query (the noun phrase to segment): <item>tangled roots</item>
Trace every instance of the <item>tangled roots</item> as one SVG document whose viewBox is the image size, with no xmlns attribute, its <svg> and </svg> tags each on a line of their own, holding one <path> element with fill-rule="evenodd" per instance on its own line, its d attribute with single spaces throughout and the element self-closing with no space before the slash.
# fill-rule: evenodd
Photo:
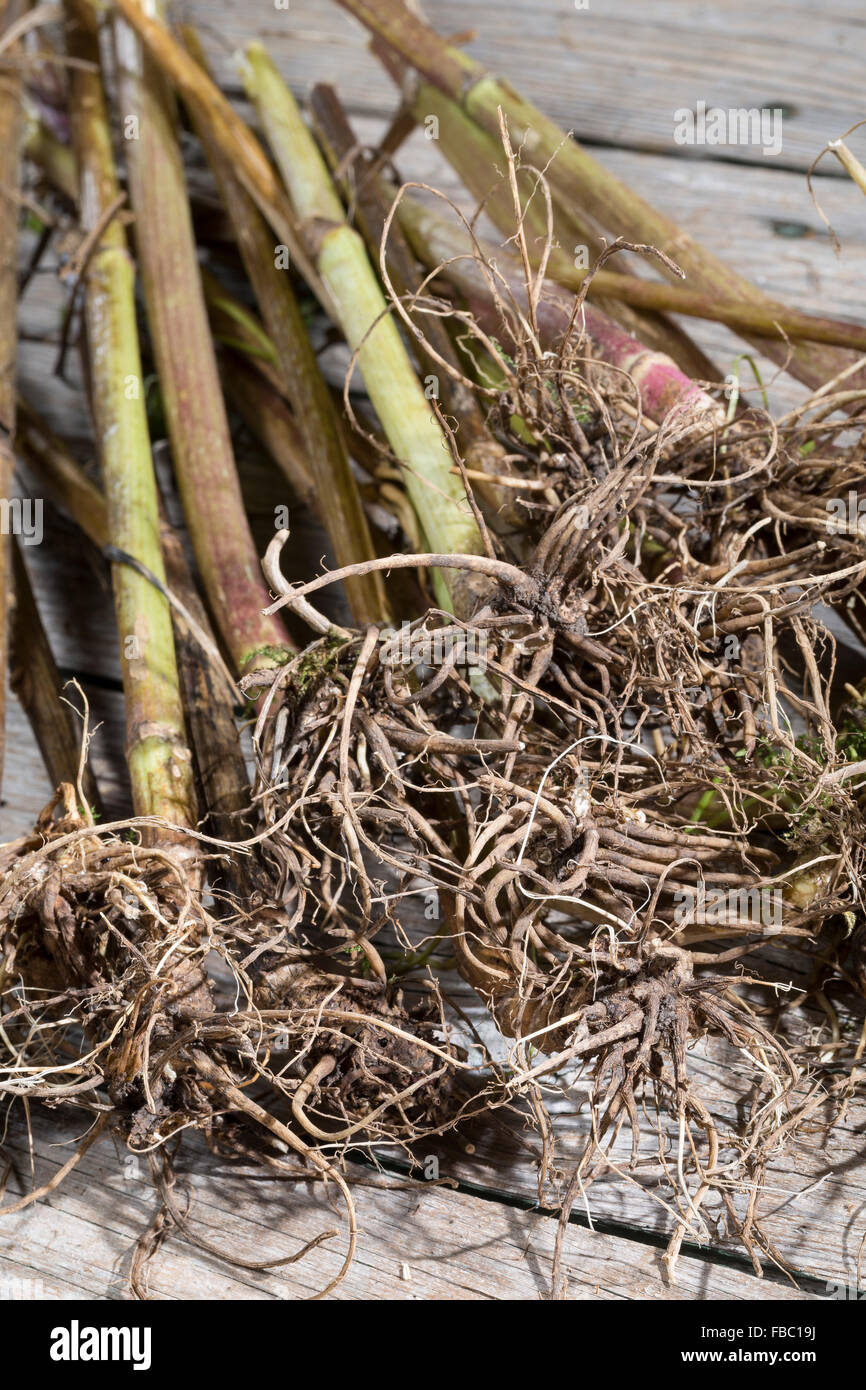
<svg viewBox="0 0 866 1390">
<path fill-rule="evenodd" d="M 768 506 L 776 475 L 788 476 L 788 454 L 778 430 L 754 414 L 730 427 L 722 453 L 734 491 L 714 491 L 719 447 L 657 439 L 642 448 L 584 423 L 569 436 L 565 419 L 530 419 L 527 396 L 521 418 L 561 448 L 538 457 L 533 483 L 549 482 L 532 551 L 520 566 L 492 557 L 456 557 L 485 583 L 471 620 L 432 609 L 401 632 L 328 632 L 280 670 L 253 673 L 248 684 L 266 690 L 256 728 L 257 796 L 269 852 L 294 917 L 327 952 L 348 936 L 375 971 L 380 932 L 411 945 L 414 900 L 435 894 L 460 973 L 483 999 L 511 1046 L 508 1093 L 529 1095 L 539 1114 L 540 1089 L 555 1072 L 591 1068 L 590 1140 L 574 1176 L 580 1190 L 606 1167 L 642 1166 L 639 1114 L 651 1100 L 658 1166 L 669 1185 L 676 1224 L 672 1258 L 684 1233 L 706 1233 L 697 1211 L 710 1187 L 718 1187 L 748 1250 L 761 1247 L 751 1199 L 745 1219 L 734 1212 L 733 1192 L 753 1192 L 769 1156 L 799 1122 L 807 1070 L 761 1017 L 776 1009 L 778 980 L 756 954 L 777 941 L 838 961 L 861 907 L 866 802 L 856 776 L 866 751 L 856 713 L 840 705 L 833 681 L 834 640 L 812 613 L 817 601 L 845 605 L 864 577 L 866 563 L 845 534 L 819 540 L 757 525 L 748 510 Z M 723 1039 L 750 1060 L 750 1099 L 741 1128 L 721 1134 L 689 1077 L 687 1051 L 706 1036 Z M 309 616 L 309 594 L 336 576 L 291 588 L 271 558 L 269 576 L 283 603 Z M 557 388 L 531 397 L 564 414 L 569 393 Z M 621 1160 L 615 1147 L 624 1125 L 632 1132 L 631 1152 Z M 661 1124 L 665 1116 L 674 1122 L 673 1152 Z"/>
<path fill-rule="evenodd" d="M 42 814 L 34 835 L 5 848 L 0 906 L 0 1092 L 6 1097 L 76 1105 L 96 1120 L 75 1161 L 108 1125 L 134 1152 L 151 1155 L 164 1204 L 170 1191 L 170 1142 L 185 1129 L 198 1129 L 223 1152 L 249 1157 L 253 1150 L 271 1168 L 289 1151 L 341 1190 L 348 1211 L 350 1248 L 341 1278 L 354 1249 L 355 1217 L 348 1185 L 333 1160 L 346 1149 L 374 1143 L 408 1144 L 421 1133 L 445 1126 L 455 1071 L 465 1064 L 450 1039 L 438 995 L 429 988 L 407 1007 L 397 985 L 353 974 L 348 962 L 317 967 L 305 952 L 286 946 L 289 925 L 277 906 L 262 909 L 255 920 L 212 914 L 205 905 L 201 879 L 207 863 L 190 838 L 154 842 L 154 825 L 135 821 L 99 828 L 79 811 L 72 787 L 64 786 Z"/>
</svg>

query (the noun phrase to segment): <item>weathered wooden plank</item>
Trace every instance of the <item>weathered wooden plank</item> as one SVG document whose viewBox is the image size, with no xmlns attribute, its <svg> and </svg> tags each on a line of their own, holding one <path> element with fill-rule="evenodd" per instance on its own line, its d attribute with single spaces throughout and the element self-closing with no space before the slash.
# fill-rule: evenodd
<svg viewBox="0 0 866 1390">
<path fill-rule="evenodd" d="M 16 698 L 9 692 L 7 708 L 7 745 L 5 762 L 8 778 L 0 808 L 0 843 L 6 842 L 28 832 L 53 793 L 28 722 Z M 118 817 L 128 814 L 129 791 L 123 758 L 123 712 L 121 694 L 83 683 L 90 704 L 91 730 L 95 731 L 91 747 L 91 761 L 104 802 L 106 816 Z M 66 694 L 79 709 L 79 697 L 70 689 Z"/>
<path fill-rule="evenodd" d="M 10 840 L 25 832 L 33 823 L 39 812 L 49 799 L 52 791 L 40 757 L 39 751 L 25 716 L 16 698 L 8 690 L 6 711 L 7 739 L 5 758 L 3 799 L 0 803 L 0 841 Z"/>
<path fill-rule="evenodd" d="M 348 1165 L 360 1230 L 356 1262 L 333 1296 L 340 1300 L 535 1300 L 549 1295 L 555 1219 L 424 1183 L 409 1185 Z M 193 1199 L 190 1209 L 191 1230 L 237 1257 L 255 1261 L 289 1256 L 322 1231 L 340 1227 L 340 1233 L 296 1264 L 269 1274 L 233 1269 L 173 1234 L 150 1266 L 150 1294 L 157 1299 L 293 1299 L 310 1297 L 335 1277 L 346 1248 L 343 1221 L 325 1199 L 321 1185 L 246 1178 L 215 1162 L 195 1142 L 180 1171 Z M 0 1217 L 0 1298 L 20 1296 L 55 1298 L 124 1298 L 133 1245 L 152 1217 L 156 1203 L 141 1161 L 117 1155 L 109 1141 L 97 1145 L 50 1198 L 13 1216 Z M 564 1261 L 570 1299 L 805 1299 L 811 1295 L 784 1284 L 761 1281 L 738 1269 L 684 1255 L 673 1286 L 664 1280 L 659 1249 L 571 1224 L 566 1238 Z M 66 1158 L 82 1124 L 40 1112 L 33 1117 L 37 1177 L 44 1182 Z M 4 1151 L 26 1173 L 30 1161 L 23 1124 L 14 1122 Z"/>
<path fill-rule="evenodd" d="M 648 9 L 634 0 L 579 11 L 565 0 L 508 8 L 477 0 L 470 13 L 450 0 L 428 8 L 441 33 L 478 24 L 477 53 L 583 138 L 633 147 L 600 151 L 609 167 L 763 287 L 800 307 L 843 316 L 857 306 L 866 260 L 862 197 L 829 163 L 817 184 L 821 200 L 844 242 L 836 259 L 800 173 L 823 142 L 859 114 L 858 5 L 852 2 L 818 14 L 802 0 L 758 9 L 738 0 L 721 11 L 674 2 Z M 461 1193 L 426 1188 L 408 1195 L 361 1188 L 358 1197 L 364 1238 L 356 1270 L 339 1297 L 539 1297 L 545 1292 L 552 1238 L 551 1220 Z M 44 1278 L 51 1296 L 121 1296 L 130 1246 L 151 1207 L 143 1178 L 118 1178 L 108 1150 L 90 1156 L 59 1195 L 21 1218 L 30 1234 L 6 1251 L 3 1278 Z M 857 1107 L 824 1147 L 818 1134 L 778 1155 L 763 1204 L 768 1232 L 795 1268 L 819 1279 L 852 1280 L 866 1209 L 866 1181 L 861 1154 L 865 1109 Z M 229 85 L 238 86 L 227 50 L 253 32 L 267 39 L 294 88 L 303 94 L 313 80 L 336 80 L 366 139 L 376 139 L 396 96 L 380 68 L 364 51 L 363 35 L 337 7 L 303 0 L 262 15 L 192 0 L 184 14 L 202 25 L 216 68 Z M 27 557 L 58 660 L 68 669 L 112 682 L 119 676 L 110 597 L 72 535 L 53 519 L 49 544 L 29 549 Z M 788 1289 L 685 1255 L 677 1291 L 660 1285 L 656 1248 L 618 1235 L 595 1236 L 574 1227 L 566 1262 L 574 1262 L 572 1297 L 789 1297 Z M 333 1219 L 317 1193 L 280 1189 L 261 1212 L 253 1202 L 267 1186 L 207 1173 L 204 1157 L 192 1169 L 196 1216 L 213 1236 L 256 1258 L 275 1239 L 287 1254 Z M 59 433 L 81 443 L 89 425 L 80 382 L 68 388 L 51 377 L 63 300 L 59 285 L 46 273 L 32 282 L 22 312 L 21 380 Z M 701 99 L 720 105 L 782 104 L 792 108 L 779 161 L 749 149 L 730 152 L 754 167 L 733 164 L 705 149 L 690 158 L 672 144 L 673 111 Z M 442 1144 L 442 1174 L 529 1202 L 534 1200 L 536 1138 L 487 1124 L 471 1134 L 476 1152 Z M 171 1241 L 153 1269 L 157 1297 L 273 1297 L 278 1278 L 232 1274 L 182 1243 Z M 50 792 L 21 713 L 12 701 L 5 804 L 0 810 L 0 838 L 27 830 Z M 612 1179 L 596 1183 L 588 1194 L 591 1216 L 634 1233 L 667 1233 L 671 1221 L 646 1192 Z M 118 692 L 87 687 L 103 727 L 93 748 L 98 771 L 117 811 L 123 811 L 122 706 Z M 696 1079 L 716 1115 L 729 1118 L 744 1068 L 726 1049 L 692 1057 Z M 245 450 L 244 470 L 258 534 L 264 541 L 273 523 L 273 505 L 286 500 L 272 471 Z M 434 144 L 417 135 L 398 160 L 406 173 L 459 193 Z M 336 1253 L 319 1251 L 280 1285 L 286 1297 L 303 1296 L 322 1284 L 338 1264 Z M 317 566 L 326 549 L 320 528 L 293 528 L 293 565 L 298 578 Z M 726 330 L 690 323 L 689 329 L 725 372 L 741 346 Z M 572 1093 L 555 1099 L 565 1161 L 585 1125 Z M 56 1133 L 44 1130 L 37 1117 L 39 1162 L 57 1164 Z M 778 409 L 801 397 L 797 385 L 784 381 L 770 395 Z M 606 55 L 614 48 L 622 55 L 612 81 Z M 816 54 L 821 58 L 820 92 L 815 81 Z"/>
<path fill-rule="evenodd" d="M 796 1278 L 855 1283 L 857 1270 L 857 1255 L 866 1222 L 866 1156 L 863 1151 L 866 1105 L 853 1105 L 843 1123 L 826 1134 L 819 1123 L 810 1134 L 789 1141 L 771 1160 L 758 1209 L 762 1227 Z M 440 1172 L 471 1184 L 535 1200 L 540 1142 L 530 1130 L 510 1132 L 495 1118 L 470 1130 L 475 1153 L 467 1155 L 461 1145 L 443 1145 L 440 1154 Z M 618 1228 L 670 1236 L 674 1220 L 658 1199 L 671 1203 L 670 1189 L 646 1178 L 632 1183 L 612 1172 L 593 1183 L 577 1206 L 596 1223 L 614 1223 Z M 749 1093 L 749 1074 L 740 1056 L 716 1041 L 694 1048 L 689 1056 L 690 1073 L 697 1093 L 719 1123 L 724 1120 L 736 1130 L 736 1105 Z M 578 1109 L 586 1087 L 578 1086 L 572 1093 L 548 1096 L 557 1134 L 556 1159 L 566 1175 L 582 1148 L 590 1128 L 586 1111 Z M 720 1197 L 712 1196 L 704 1209 L 713 1231 L 712 1247 L 737 1257 L 745 1254 L 736 1237 L 726 1231 Z M 647 1122 L 642 1151 L 648 1157 L 654 1146 Z M 624 1143 L 619 1156 L 627 1162 L 628 1152 Z M 742 1213 L 745 1199 L 741 1194 L 736 1203 Z M 555 1186 L 547 1200 L 555 1201 Z"/>
<path fill-rule="evenodd" d="M 841 1123 L 826 1131 L 830 1107 L 814 1117 L 806 1132 L 787 1141 L 772 1156 L 757 1210 L 765 1232 L 796 1278 L 855 1283 L 858 1251 L 866 1224 L 866 1157 L 862 1138 L 866 1125 L 866 1104 L 861 1100 L 849 1106 Z M 541 1142 L 534 1128 L 502 1109 L 461 1130 L 459 1139 L 441 1138 L 419 1145 L 420 1160 L 434 1154 L 442 1176 L 456 1178 L 480 1190 L 504 1192 L 528 1202 L 537 1202 Z M 631 1135 L 624 1134 L 615 1152 L 621 1171 L 604 1174 L 587 1189 L 575 1208 L 595 1222 L 614 1224 L 617 1229 L 669 1237 L 673 1228 L 671 1189 L 653 1176 L 623 1177 L 630 1155 Z M 719 1038 L 695 1043 L 688 1052 L 688 1072 L 696 1091 L 723 1133 L 739 1133 L 756 1076 L 750 1061 Z M 586 1102 L 590 1079 L 563 1072 L 544 1086 L 544 1099 L 555 1124 L 554 1165 L 567 1179 L 591 1131 Z M 448 997 L 471 1017 L 492 1056 L 506 1059 L 507 1047 L 484 1014 L 471 990 L 456 977 L 447 942 L 430 963 Z M 767 952 L 761 965 L 771 978 L 792 982 L 795 993 L 808 983 L 807 959 L 792 951 Z M 735 1234 L 726 1229 L 720 1197 L 713 1195 L 706 1208 L 714 1248 L 741 1259 L 745 1253 Z M 792 1035 L 800 1041 L 810 1033 L 816 1044 L 828 1035 L 820 1031 L 827 1018 L 805 1009 L 788 1022 Z M 641 1154 L 645 1162 L 657 1152 L 649 1118 L 643 1120 Z M 859 1034 L 863 1010 L 854 1006 L 852 1026 L 841 1008 L 842 1024 Z M 545 1189 L 544 1203 L 555 1204 L 563 1192 L 562 1182 Z M 744 1214 L 746 1193 L 735 1195 L 737 1209 Z M 669 1122 L 662 1127 L 675 1145 L 675 1127 Z M 429 923 L 416 925 L 417 940 L 430 930 Z M 400 916 L 409 921 L 408 900 Z"/>
<path fill-rule="evenodd" d="M 499 0 L 433 0 L 423 7 L 431 23 L 443 36 L 474 29 L 478 35 L 466 51 L 515 85 L 566 129 L 573 129 L 581 140 L 648 151 L 682 152 L 674 141 L 674 112 L 703 100 L 710 106 L 783 108 L 783 149 L 778 157 L 766 157 L 754 145 L 734 146 L 726 154 L 771 169 L 776 163 L 805 170 L 828 138 L 837 136 L 862 115 L 862 7 L 854 0 L 842 0 L 818 9 L 807 0 L 778 0 L 758 7 L 747 0 L 729 0 L 723 7 L 672 0 L 649 6 L 639 0 L 533 0 L 531 4 L 502 5 Z M 390 103 L 382 67 L 366 52 L 366 32 L 337 5 L 319 0 L 292 0 L 286 8 L 224 6 L 216 17 L 211 0 L 187 0 L 183 16 L 198 25 L 219 81 L 232 90 L 239 86 L 234 52 L 253 36 L 267 43 L 285 75 L 300 92 L 319 79 L 335 82 L 351 108 L 377 113 Z M 716 152 L 705 147 L 694 152 L 703 158 Z"/>
</svg>

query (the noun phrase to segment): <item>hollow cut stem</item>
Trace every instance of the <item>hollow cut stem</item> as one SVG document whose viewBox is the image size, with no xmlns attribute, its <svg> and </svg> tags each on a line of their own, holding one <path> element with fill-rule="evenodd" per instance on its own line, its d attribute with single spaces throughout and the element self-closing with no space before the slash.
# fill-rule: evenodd
<svg viewBox="0 0 866 1390">
<path fill-rule="evenodd" d="M 828 141 L 828 146 L 848 175 L 861 191 L 866 195 L 866 168 L 849 147 L 842 139 Z"/>
</svg>

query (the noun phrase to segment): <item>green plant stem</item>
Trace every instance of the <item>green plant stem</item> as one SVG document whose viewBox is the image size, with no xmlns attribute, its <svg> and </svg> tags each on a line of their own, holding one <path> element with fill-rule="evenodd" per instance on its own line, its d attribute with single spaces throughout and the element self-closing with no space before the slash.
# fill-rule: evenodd
<svg viewBox="0 0 866 1390">
<path fill-rule="evenodd" d="M 10 684 L 28 719 L 39 747 L 50 782 L 55 789 L 65 782 L 77 786 L 81 765 L 81 745 L 84 727 L 61 697 L 61 679 L 41 619 L 17 541 L 12 548 L 14 591 L 10 628 Z M 96 782 L 88 761 L 84 761 L 81 778 L 81 790 L 87 805 L 94 814 L 101 814 L 102 805 Z"/>
<path fill-rule="evenodd" d="M 700 293 L 763 309 L 771 321 L 783 309 L 737 272 L 715 257 L 603 167 L 575 141 L 505 83 L 490 75 L 483 66 L 444 41 L 399 0 L 339 0 L 340 4 L 442 92 L 456 102 L 487 133 L 498 139 L 500 108 L 507 119 L 513 147 L 524 146 L 536 166 L 544 167 L 552 192 L 566 209 L 578 204 L 581 215 L 613 235 L 652 246 L 668 255 L 684 270 Z M 791 351 L 788 345 L 751 333 L 745 335 L 759 350 L 809 386 L 818 387 L 851 364 L 847 354 L 823 344 L 800 343 Z"/>
<path fill-rule="evenodd" d="M 286 183 L 307 242 L 347 340 L 357 360 L 365 385 L 390 443 L 405 473 L 406 487 L 428 542 L 444 553 L 480 553 L 484 546 L 461 483 L 455 476 L 443 433 L 417 378 L 359 234 L 346 223 L 343 209 L 325 164 L 288 90 L 260 44 L 247 48 L 244 80 L 248 95 L 253 100 Z M 472 575 L 453 570 L 439 586 L 440 595 L 449 594 L 458 613 L 473 609 L 480 591 Z"/>
<path fill-rule="evenodd" d="M 494 475 L 509 474 L 510 466 L 503 461 L 506 451 L 490 434 L 475 396 L 467 385 L 454 345 L 443 321 L 436 314 L 423 316 L 423 338 L 410 336 L 410 343 L 422 374 L 435 379 L 444 412 L 455 419 L 458 442 L 466 468 Z M 320 83 L 312 91 L 311 109 L 331 170 L 343 169 L 356 224 L 363 235 L 372 262 L 378 264 L 389 207 L 388 194 L 373 165 L 371 157 L 363 152 L 334 88 Z M 407 301 L 417 292 L 420 283 L 417 262 L 398 223 L 393 221 L 388 233 L 386 256 L 388 272 L 396 294 Z M 521 530 L 525 520 L 514 490 L 479 481 L 478 490 L 492 512 L 508 527 Z"/>
<path fill-rule="evenodd" d="M 196 248 L 171 95 L 157 67 L 145 53 L 130 26 L 118 21 L 115 30 L 118 71 L 118 98 L 124 122 L 138 122 L 126 144 L 129 183 L 135 219 L 135 237 L 151 341 L 158 374 L 175 469 L 194 552 L 211 611 L 236 670 L 242 675 L 263 650 L 291 646 L 281 622 L 261 612 L 271 602 L 245 512 L 197 263 Z"/>
<path fill-rule="evenodd" d="M 173 607 L 171 615 L 183 700 L 201 792 L 201 804 L 209 814 L 208 830 L 226 840 L 237 839 L 245 828 L 239 814 L 249 806 L 249 783 L 234 716 L 235 694 L 218 672 L 212 654 L 217 644 L 186 560 L 180 539 L 167 520 L 164 507 L 160 504 L 159 515 L 160 540 L 168 589 L 192 618 L 200 632 L 193 632 L 185 618 Z M 108 518 L 104 495 L 62 443 L 24 401 L 19 402 L 19 430 L 16 448 L 53 502 L 65 511 L 100 552 L 109 542 Z M 239 886 L 242 866 L 233 865 L 229 875 Z M 209 642 L 211 652 L 203 649 L 199 633 Z"/>
<path fill-rule="evenodd" d="M 273 237 L 255 204 L 211 138 L 208 127 L 192 105 L 190 115 L 220 189 L 268 333 L 276 351 L 321 504 L 319 510 L 340 567 L 371 559 L 374 553 L 366 517 L 335 412 L 290 281 L 287 266 L 277 266 Z M 374 574 L 347 581 L 346 593 L 354 618 L 360 624 L 390 621 L 381 576 Z M 185 41 L 198 59 L 203 61 L 194 31 L 184 30 Z"/>
<path fill-rule="evenodd" d="M 142 385 L 142 371 L 136 324 L 133 268 L 123 228 L 116 216 L 104 225 L 109 210 L 117 204 L 119 189 L 113 160 L 107 114 L 99 75 L 97 37 L 93 11 L 83 0 L 66 0 L 70 54 L 92 66 L 72 68 L 70 77 L 73 139 L 79 170 L 82 227 L 87 234 L 103 230 L 85 271 L 85 308 L 92 408 L 100 452 L 111 541 L 118 549 L 134 557 L 164 583 L 156 491 Z M 128 763 L 136 814 L 161 816 L 179 827 L 195 824 L 196 812 L 191 759 L 186 743 L 169 607 L 163 595 L 131 566 L 117 561 L 112 573 L 126 707 Z"/>
<path fill-rule="evenodd" d="M 71 202 L 78 203 L 78 176 L 74 152 L 57 138 L 38 117 L 28 113 L 23 149 L 24 155 L 35 164 L 51 185 L 63 194 Z"/>
</svg>

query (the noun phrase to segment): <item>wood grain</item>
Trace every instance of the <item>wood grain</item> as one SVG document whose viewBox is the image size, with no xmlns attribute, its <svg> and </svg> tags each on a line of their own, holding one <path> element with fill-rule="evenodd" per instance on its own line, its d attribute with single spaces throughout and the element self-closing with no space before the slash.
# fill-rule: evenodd
<svg viewBox="0 0 866 1390">
<path fill-rule="evenodd" d="M 339 1300 L 536 1300 L 548 1297 L 556 1221 L 552 1217 L 423 1182 L 411 1183 L 349 1164 L 349 1174 L 361 1233 L 356 1261 L 333 1297 Z M 126 1282 L 134 1245 L 154 1215 L 155 1199 L 142 1161 L 115 1153 L 110 1141 L 97 1144 L 50 1198 L 0 1222 L 0 1299 L 18 1294 L 46 1298 L 122 1298 L 128 1296 Z M 326 1202 L 320 1185 L 237 1176 L 194 1143 L 181 1168 L 181 1187 L 190 1195 L 190 1230 L 239 1258 L 258 1261 L 290 1256 L 321 1232 L 340 1226 L 339 1216 Z M 765 1298 L 804 1301 L 817 1293 L 774 1282 L 759 1283 L 743 1270 L 686 1255 L 680 1261 L 675 1285 L 664 1280 L 659 1248 L 571 1224 L 566 1237 L 564 1260 L 570 1299 L 753 1299 L 758 1292 Z M 320 1290 L 339 1270 L 346 1243 L 342 1232 L 293 1265 L 266 1274 L 231 1268 L 174 1233 L 155 1257 L 149 1271 L 150 1294 L 156 1299 L 305 1299 Z M 67 1156 L 83 1126 L 39 1113 L 33 1119 L 38 1179 L 46 1181 Z M 15 1126 L 5 1152 L 25 1173 L 30 1163 L 22 1126 Z"/>
<path fill-rule="evenodd" d="M 863 12 L 857 0 L 835 0 L 829 7 L 817 7 L 808 0 L 778 0 L 759 6 L 747 0 L 728 0 L 722 7 L 677 0 L 648 5 L 641 0 L 591 0 L 581 9 L 571 0 L 535 0 L 506 4 L 499 0 L 427 0 L 423 12 L 441 35 L 477 31 L 466 51 L 508 81 L 581 141 L 683 157 L 673 138 L 674 112 L 703 100 L 710 106 L 783 108 L 783 148 L 779 157 L 767 157 L 755 146 L 735 146 L 724 151 L 732 161 L 806 169 L 824 144 L 862 116 Z M 366 50 L 364 32 L 336 4 L 313 0 L 291 0 L 290 8 L 224 6 L 216 19 L 212 0 L 185 0 L 184 16 L 199 27 L 217 78 L 230 92 L 239 88 L 233 53 L 254 35 L 266 42 L 288 81 L 302 94 L 315 79 L 337 85 L 348 108 L 377 113 L 382 107 L 383 71 Z M 691 156 L 702 161 L 713 153 L 705 146 Z"/>
<path fill-rule="evenodd" d="M 800 308 L 835 315 L 861 315 L 866 263 L 866 223 L 862 195 L 826 160 L 815 188 L 844 245 L 838 258 L 809 197 L 803 172 L 824 142 L 862 114 L 863 15 L 860 0 L 836 0 L 828 11 L 799 0 L 762 5 L 732 0 L 722 8 L 670 0 L 648 7 L 639 0 L 591 0 L 585 11 L 568 1 L 428 0 L 426 12 L 441 33 L 478 28 L 471 51 L 600 151 L 608 167 L 771 293 Z M 797 1275 L 800 1290 L 776 1274 L 756 1281 L 734 1241 L 722 1235 L 710 1253 L 685 1247 L 674 1289 L 662 1281 L 659 1254 L 671 1224 L 650 1188 L 610 1179 L 595 1183 L 588 1194 L 588 1215 L 605 1233 L 585 1229 L 586 1209 L 578 1211 L 565 1246 L 571 1299 L 794 1298 L 821 1296 L 826 1280 L 852 1281 L 866 1220 L 865 1106 L 857 1106 L 825 1144 L 820 1131 L 777 1154 L 762 1207 L 768 1232 Z M 362 1235 L 358 1260 L 338 1299 L 535 1299 L 547 1296 L 555 1222 L 531 1207 L 536 1201 L 537 1136 L 502 1116 L 436 1148 L 442 1175 L 462 1188 L 402 1185 L 353 1166 Z M 0 1296 L 124 1298 L 133 1243 L 154 1213 L 147 1176 L 105 1141 L 48 1201 L 0 1222 Z M 25 555 L 56 659 L 64 673 L 80 677 L 99 727 L 93 744 L 94 765 L 111 815 L 128 806 L 116 639 L 110 596 L 97 558 L 82 547 L 72 527 L 46 505 L 44 542 Z M 184 0 L 182 17 L 198 26 L 220 81 L 234 94 L 239 88 L 232 51 L 253 34 L 266 41 L 298 96 L 323 79 L 337 84 L 364 140 L 379 139 L 397 94 L 365 47 L 364 35 L 334 3 L 292 0 L 289 10 Z M 193 1142 L 182 1161 L 195 1225 L 223 1247 L 250 1258 L 290 1254 L 335 1219 L 319 1188 L 250 1180 L 222 1168 Z M 52 375 L 66 297 L 48 260 L 22 302 L 19 376 L 22 389 L 84 460 L 90 454 L 83 385 L 71 353 L 68 386 Z M 232 1270 L 175 1235 L 157 1255 L 150 1274 L 156 1298 L 305 1298 L 323 1285 L 338 1267 L 343 1236 L 277 1275 Z M 773 160 L 750 148 L 685 153 L 672 142 L 673 111 L 702 99 L 713 105 L 785 105 L 783 153 Z M 27 724 L 11 699 L 0 839 L 26 832 L 51 792 Z M 730 1120 L 744 1080 L 744 1060 L 717 1043 L 694 1051 L 689 1063 L 714 1116 Z M 241 476 L 259 542 L 273 529 L 273 506 L 292 501 L 275 469 L 242 433 Z M 81 1123 L 69 1114 L 32 1113 L 36 1176 L 46 1178 L 67 1156 Z M 406 175 L 430 181 L 469 206 L 433 142 L 416 133 L 396 161 Z M 586 1132 L 578 1086 L 549 1096 L 559 1132 L 563 1168 Z M 321 528 L 293 513 L 293 578 L 317 569 L 328 548 Z M 690 322 L 686 326 L 725 375 L 742 347 L 726 329 Z M 14 1112 L 2 1153 L 16 1165 L 9 1193 L 26 1185 L 29 1160 L 23 1115 Z M 471 994 L 443 969 L 448 988 L 490 1038 L 491 1031 Z M 801 399 L 801 389 L 782 377 L 769 391 L 776 410 Z M 332 352 L 325 359 L 331 380 L 340 382 L 344 359 Z"/>
</svg>

